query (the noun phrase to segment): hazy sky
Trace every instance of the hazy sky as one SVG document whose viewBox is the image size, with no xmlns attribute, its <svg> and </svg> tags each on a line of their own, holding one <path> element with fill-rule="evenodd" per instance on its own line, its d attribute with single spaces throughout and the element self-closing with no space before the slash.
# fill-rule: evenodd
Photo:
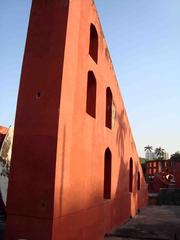
<svg viewBox="0 0 180 240">
<path fill-rule="evenodd" d="M 119 84 L 124 100 L 129 119 L 139 154 L 139 155 L 144 156 L 144 146 L 149 144 L 155 147 L 161 146 L 167 150 L 170 154 L 180 149 L 180 67 L 180 0 L 95 0 L 98 9 L 101 22 L 109 48 Z M 27 30 L 31 0 L 0 0 L 0 125 L 8 126 L 14 122 L 17 95 L 25 42 Z"/>
</svg>

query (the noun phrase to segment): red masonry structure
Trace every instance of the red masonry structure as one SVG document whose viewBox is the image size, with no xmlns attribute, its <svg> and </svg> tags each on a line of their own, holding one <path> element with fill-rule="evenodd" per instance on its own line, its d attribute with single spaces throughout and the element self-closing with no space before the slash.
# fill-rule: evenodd
<svg viewBox="0 0 180 240">
<path fill-rule="evenodd" d="M 147 161 L 146 164 L 146 175 L 151 176 L 153 176 L 158 173 L 163 172 L 167 172 L 167 171 L 172 174 L 175 174 L 176 165 L 176 161 L 170 160 L 150 160 L 152 161 Z"/>
<path fill-rule="evenodd" d="M 0 127 L 0 150 L 2 145 L 2 144 L 5 137 L 7 133 L 8 129 L 8 128 L 1 126 Z"/>
<path fill-rule="evenodd" d="M 159 192 L 160 190 L 160 188 L 171 188 L 173 187 L 180 188 L 180 161 L 178 160 L 172 160 L 168 159 L 170 160 L 155 160 L 147 161 L 146 164 L 146 176 L 147 174 L 149 192 Z"/>
<path fill-rule="evenodd" d="M 51 240 L 98 240 L 103 239 L 104 235 L 113 228 L 125 222 L 130 216 L 134 216 L 138 209 L 144 208 L 147 203 L 147 186 L 144 180 L 143 174 L 120 91 L 118 85 L 109 53 L 93 0 L 45 0 L 37 1 L 33 0 L 32 6 L 20 84 L 16 116 L 11 168 L 8 194 L 6 239 Z"/>
<path fill-rule="evenodd" d="M 180 188 L 180 162 L 176 162 L 176 171 L 175 175 L 176 179 L 176 187 L 179 188 Z"/>
</svg>

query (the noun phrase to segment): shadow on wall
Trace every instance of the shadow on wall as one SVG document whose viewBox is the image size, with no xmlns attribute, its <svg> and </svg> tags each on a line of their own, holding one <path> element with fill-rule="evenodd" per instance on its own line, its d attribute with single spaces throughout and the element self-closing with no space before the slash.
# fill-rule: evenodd
<svg viewBox="0 0 180 240">
<path fill-rule="evenodd" d="M 102 202 L 103 198 L 103 190 L 101 189 L 102 185 L 100 183 L 99 189 L 90 193 L 89 192 L 88 201 L 89 209 L 81 209 L 79 214 L 78 221 L 76 214 L 72 214 L 70 219 L 65 220 L 66 216 L 61 217 L 66 223 L 66 228 L 61 228 L 61 234 L 65 236 L 66 232 L 72 230 L 73 221 L 75 221 L 77 225 L 76 228 L 83 229 L 84 224 L 90 228 L 94 228 L 95 225 L 98 225 L 100 229 L 104 229 L 104 231 L 111 231 L 111 229 L 115 227 L 115 225 L 121 224 L 128 220 L 128 218 L 136 214 L 135 210 L 138 210 L 138 207 L 143 205 L 144 199 L 142 199 L 144 194 L 141 195 L 137 188 L 138 176 L 138 171 L 140 171 L 140 182 L 143 183 L 143 175 L 140 169 L 141 165 L 137 158 L 138 158 L 134 144 L 131 134 L 125 110 L 123 109 L 116 117 L 117 127 L 116 136 L 115 136 L 119 161 L 117 161 L 117 184 L 114 196 L 111 196 L 111 201 L 104 199 L 104 202 Z M 63 171 L 61 178 L 60 205 L 60 212 L 63 213 L 63 205 L 64 197 L 63 199 L 64 179 L 64 172 L 66 132 L 65 126 L 64 125 L 63 135 L 63 139 L 62 164 L 61 168 Z M 129 172 L 130 157 L 134 158 L 133 165 L 134 169 L 132 179 L 133 179 L 132 190 L 130 193 L 129 185 L 129 181 L 130 177 Z M 74 196 L 75 201 L 69 202 L 68 208 L 72 211 L 77 211 L 79 207 L 76 199 L 82 196 Z M 91 236 L 89 235 L 83 238 L 85 239 L 89 239 L 93 238 L 93 231 Z M 101 202 L 100 199 L 100 194 L 102 191 Z M 83 234 L 87 234 L 85 229 Z M 101 232 L 99 236 L 102 237 L 102 232 Z M 112 154 L 112 162 L 113 160 L 113 152 Z M 86 214 L 88 210 L 88 218 Z M 141 191 L 141 185 L 140 188 Z"/>
<path fill-rule="evenodd" d="M 102 185 L 100 184 L 96 191 L 89 193 L 88 198 L 88 205 L 91 206 L 87 209 L 85 208 L 78 211 L 76 210 L 79 209 L 78 201 L 73 201 L 72 198 L 69 203 L 68 208 L 73 211 L 70 217 L 66 216 L 62 216 L 63 210 L 64 193 L 65 185 L 65 161 L 66 157 L 65 151 L 67 147 L 66 144 L 67 138 L 66 126 L 64 126 L 63 131 L 62 159 L 61 165 L 62 173 L 60 180 L 60 195 L 58 199 L 59 203 L 59 212 L 62 217 L 59 221 L 64 224 L 56 224 L 58 226 L 56 230 L 61 232 L 62 239 L 65 239 L 67 232 L 72 232 L 72 234 L 77 236 L 74 236 L 74 239 L 78 239 L 78 235 L 78 231 L 72 231 L 75 229 L 82 229 L 83 237 L 80 239 L 85 239 L 87 240 L 92 239 L 95 233 L 95 229 L 92 233 L 87 229 L 94 229 L 94 226 L 98 226 L 99 232 L 99 238 L 103 238 L 102 233 L 104 233 L 112 230 L 115 226 L 114 224 L 118 225 L 124 222 L 132 215 L 131 211 L 132 201 L 137 195 L 135 190 L 129 193 L 129 158 L 127 161 L 127 157 L 131 148 L 126 151 L 125 147 L 127 147 L 127 140 L 130 141 L 129 138 L 129 129 L 126 125 L 126 120 L 127 122 L 125 111 L 123 110 L 120 115 L 117 115 L 117 125 L 116 140 L 118 156 L 119 160 L 117 171 L 117 185 L 115 191 L 115 195 L 109 200 L 103 200 L 103 194 Z M 75 195 L 73 199 L 81 199 L 81 195 Z M 134 176 L 134 182 L 137 181 L 136 176 Z M 143 179 L 143 175 L 141 175 L 141 183 Z M 77 167 L 81 170 L 81 165 Z M 100 197 L 100 192 L 102 194 Z M 113 160 L 113 154 L 112 157 Z"/>
<path fill-rule="evenodd" d="M 131 195 L 129 192 L 129 161 L 127 161 L 125 151 L 125 144 L 124 140 L 128 138 L 127 134 L 129 130 L 126 126 L 126 117 L 124 109 L 119 116 L 117 114 L 117 128 L 116 139 L 117 149 L 119 161 L 117 161 L 118 167 L 116 171 L 117 175 L 117 184 L 114 196 L 108 197 L 108 199 L 103 199 L 103 187 L 101 183 L 96 191 L 89 193 L 88 198 L 88 202 L 89 208 L 81 209 L 77 215 L 75 214 L 79 208 L 77 199 L 82 197 L 79 195 L 74 196 L 74 201 L 68 202 L 68 208 L 72 212 L 74 211 L 69 218 L 66 215 L 62 216 L 63 212 L 63 205 L 65 200 L 63 194 L 65 186 L 64 178 L 65 172 L 65 162 L 66 156 L 65 152 L 66 146 L 66 126 L 64 126 L 63 131 L 62 159 L 61 167 L 62 171 L 61 180 L 61 186 L 59 200 L 60 198 L 60 214 L 62 217 L 61 221 L 64 223 L 60 225 L 61 237 L 66 236 L 67 232 L 73 232 L 73 234 L 77 234 L 72 229 L 76 221 L 76 229 L 84 229 L 81 234 L 84 234 L 84 238 L 81 239 L 94 239 L 94 233 L 92 230 L 92 237 L 90 232 L 88 230 L 88 237 L 86 232 L 89 227 L 93 229 L 96 224 L 101 231 L 99 231 L 99 238 L 102 238 L 102 231 L 105 235 L 106 232 L 111 231 L 113 227 L 126 221 L 131 215 Z M 79 237 L 74 235 L 74 240 Z M 112 162 L 113 160 L 113 153 L 112 155 Z M 102 196 L 99 195 L 102 193 Z"/>
<path fill-rule="evenodd" d="M 125 222 L 127 219 L 129 215 L 130 218 L 131 214 L 131 195 L 129 192 L 129 161 L 127 158 L 127 154 L 125 151 L 126 144 L 125 142 L 128 136 L 128 133 L 129 129 L 128 129 L 125 121 L 126 117 L 124 108 L 120 113 L 121 114 L 117 113 L 117 121 L 118 127 L 117 125 L 116 142 L 117 148 L 120 161 L 118 177 L 117 185 L 116 189 L 115 198 L 120 202 L 119 213 L 117 213 L 117 219 L 120 215 L 121 217 L 121 221 Z M 122 206 L 127 206 L 127 208 L 123 210 Z"/>
<path fill-rule="evenodd" d="M 115 198 L 122 200 L 122 196 L 126 193 L 126 203 L 129 207 L 128 211 L 128 215 L 130 216 L 135 214 L 135 209 L 137 209 L 144 205 L 147 200 L 145 195 L 146 189 L 146 185 L 144 179 L 140 162 L 137 153 L 134 141 L 131 134 L 131 129 L 127 126 L 128 121 L 125 109 L 124 109 L 119 113 L 121 114 L 117 113 L 117 124 L 118 124 L 116 137 L 116 141 L 120 162 L 118 181 L 117 185 L 116 194 Z M 132 179 L 130 175 L 130 159 L 132 159 L 133 166 L 133 170 Z M 130 181 L 132 180 L 132 190 L 130 188 Z M 140 179 L 139 190 L 138 187 L 138 182 Z M 138 174 L 140 178 L 138 181 Z M 123 213 L 121 208 L 121 212 L 123 216 Z M 127 217 L 127 212 L 125 214 Z"/>
</svg>

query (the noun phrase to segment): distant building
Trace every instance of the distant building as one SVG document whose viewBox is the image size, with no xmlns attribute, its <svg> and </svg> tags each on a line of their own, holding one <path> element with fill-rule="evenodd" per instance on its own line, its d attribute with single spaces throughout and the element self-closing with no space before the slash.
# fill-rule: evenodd
<svg viewBox="0 0 180 240">
<path fill-rule="evenodd" d="M 169 158 L 169 153 L 165 152 L 164 155 L 164 160 L 168 160 Z"/>
<path fill-rule="evenodd" d="M 155 157 L 155 153 L 151 151 L 147 151 L 145 154 L 145 158 L 149 160 L 153 160 Z"/>
<path fill-rule="evenodd" d="M 8 128 L 2 127 L 0 125 L 0 137 L 3 136 L 3 139 L 2 144 L 0 141 L 0 209 L 2 208 L 1 201 L 1 197 L 3 202 L 6 206 L 7 193 L 9 177 L 10 165 L 11 158 L 12 148 L 13 137 L 14 129 L 12 126 Z"/>
<path fill-rule="evenodd" d="M 0 148 L 1 150 L 1 146 L 6 135 L 7 134 L 8 128 L 1 126 L 0 127 Z"/>
<path fill-rule="evenodd" d="M 145 154 L 145 158 L 149 160 L 157 159 L 159 157 L 152 151 L 147 151 Z M 163 158 L 164 160 L 168 160 L 169 158 L 169 152 L 168 154 L 165 150 Z"/>
</svg>

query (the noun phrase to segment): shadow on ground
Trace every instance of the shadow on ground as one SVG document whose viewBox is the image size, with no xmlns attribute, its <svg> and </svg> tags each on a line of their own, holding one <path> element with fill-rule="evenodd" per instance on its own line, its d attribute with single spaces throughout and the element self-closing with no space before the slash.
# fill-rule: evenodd
<svg viewBox="0 0 180 240">
<path fill-rule="evenodd" d="M 4 240 L 5 224 L 5 219 L 4 215 L 1 216 L 0 214 L 0 240 Z"/>
<path fill-rule="evenodd" d="M 162 206 L 150 206 L 148 207 L 138 215 L 134 218 L 132 219 L 124 225 L 123 226 L 116 229 L 104 239 L 110 240 L 111 238 L 112 240 L 119 239 L 132 239 L 155 240 L 180 240 L 180 206 L 169 206 L 166 205 Z"/>
</svg>

